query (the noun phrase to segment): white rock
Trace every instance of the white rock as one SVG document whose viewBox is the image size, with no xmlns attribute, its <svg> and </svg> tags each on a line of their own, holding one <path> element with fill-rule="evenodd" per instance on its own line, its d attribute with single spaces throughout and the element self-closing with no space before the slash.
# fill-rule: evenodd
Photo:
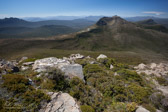
<svg viewBox="0 0 168 112">
<path fill-rule="evenodd" d="M 111 69 L 115 68 L 114 67 L 111 63 L 110 68 Z"/>
<path fill-rule="evenodd" d="M 33 62 L 27 62 L 22 64 L 25 66 L 33 65 L 35 63 Z"/>
<path fill-rule="evenodd" d="M 157 64 L 155 63 L 151 63 L 150 66 L 151 69 L 155 69 L 157 66 Z"/>
<path fill-rule="evenodd" d="M 140 105 L 136 111 L 137 112 L 151 112 L 149 111 L 141 106 Z"/>
<path fill-rule="evenodd" d="M 107 56 L 103 54 L 100 54 L 97 58 L 97 60 L 107 58 Z"/>
<path fill-rule="evenodd" d="M 51 58 L 46 58 L 38 60 L 36 60 L 33 66 L 33 70 L 35 70 L 37 72 L 44 72 L 49 68 L 57 68 L 61 70 L 61 71 L 65 73 L 65 75 L 69 77 L 70 78 L 77 76 L 78 77 L 83 80 L 84 80 L 83 72 L 82 67 L 81 65 L 77 64 L 70 64 L 70 62 L 66 60 L 60 59 L 58 59 L 54 57 L 49 57 Z"/>
<path fill-rule="evenodd" d="M 140 64 L 136 67 L 133 68 L 138 69 L 142 70 L 146 68 L 146 65 L 142 63 Z"/>
<path fill-rule="evenodd" d="M 80 108 L 76 102 L 73 97 L 71 97 L 68 93 L 64 93 L 58 92 L 60 93 L 52 93 L 51 100 L 47 105 L 47 106 L 40 110 L 40 112 L 81 112 L 80 109 Z"/>
<path fill-rule="evenodd" d="M 20 63 L 29 58 L 27 57 L 22 57 L 19 62 Z"/>
<path fill-rule="evenodd" d="M 21 66 L 21 70 L 24 71 L 30 68 L 27 66 Z"/>
<path fill-rule="evenodd" d="M 69 60 L 70 60 L 83 59 L 84 57 L 84 56 L 78 53 L 79 54 L 71 54 L 69 58 Z"/>
</svg>

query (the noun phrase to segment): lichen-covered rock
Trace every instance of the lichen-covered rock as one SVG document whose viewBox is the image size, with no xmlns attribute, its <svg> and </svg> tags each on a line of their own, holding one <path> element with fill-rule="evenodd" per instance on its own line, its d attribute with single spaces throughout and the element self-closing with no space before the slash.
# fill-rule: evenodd
<svg viewBox="0 0 168 112">
<path fill-rule="evenodd" d="M 54 93 L 50 92 L 49 95 L 51 95 L 51 101 L 39 111 L 42 112 L 81 112 L 80 109 L 80 108 L 76 102 L 73 97 L 71 97 L 68 93 L 64 93 L 58 92 L 60 93 Z"/>
<path fill-rule="evenodd" d="M 149 111 L 141 106 L 140 105 L 136 111 L 137 112 L 151 112 Z"/>
<path fill-rule="evenodd" d="M 35 70 L 37 72 L 43 72 L 47 71 L 48 68 L 55 68 L 60 69 L 63 73 L 64 71 L 65 75 L 69 77 L 70 78 L 75 77 L 75 76 L 80 78 L 80 79 L 84 80 L 83 72 L 82 67 L 81 65 L 77 64 L 72 64 L 68 61 L 66 60 L 60 59 L 53 57 L 49 57 L 51 58 L 46 58 L 38 60 L 36 60 L 33 66 L 33 70 Z"/>
<path fill-rule="evenodd" d="M 97 60 L 105 58 L 107 58 L 107 56 L 103 54 L 100 54 L 97 58 Z"/>
</svg>

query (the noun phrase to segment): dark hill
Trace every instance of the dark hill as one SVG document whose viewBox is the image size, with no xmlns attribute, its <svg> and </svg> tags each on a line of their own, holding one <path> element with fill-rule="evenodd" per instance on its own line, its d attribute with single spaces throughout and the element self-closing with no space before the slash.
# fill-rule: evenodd
<svg viewBox="0 0 168 112">
<path fill-rule="evenodd" d="M 149 25 L 153 25 L 158 24 L 152 19 L 148 19 L 146 20 L 136 22 L 139 24 Z"/>
</svg>

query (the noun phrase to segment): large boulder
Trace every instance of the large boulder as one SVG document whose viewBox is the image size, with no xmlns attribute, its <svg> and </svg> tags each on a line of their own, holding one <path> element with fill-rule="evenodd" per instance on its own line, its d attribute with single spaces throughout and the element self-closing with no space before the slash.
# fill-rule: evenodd
<svg viewBox="0 0 168 112">
<path fill-rule="evenodd" d="M 107 58 L 107 56 L 103 54 L 100 54 L 97 58 L 97 60 Z"/>
<path fill-rule="evenodd" d="M 50 92 L 49 95 L 51 95 L 51 101 L 45 106 L 41 109 L 40 108 L 40 112 L 81 112 L 80 109 L 80 108 L 76 102 L 73 97 L 72 97 L 67 93 L 60 93 L 62 92 L 56 93 Z"/>
<path fill-rule="evenodd" d="M 149 111 L 143 107 L 141 106 L 140 105 L 136 111 L 137 112 L 151 112 Z"/>
<path fill-rule="evenodd" d="M 43 72 L 47 71 L 48 68 L 56 68 L 61 70 L 61 71 L 65 73 L 65 75 L 69 77 L 70 78 L 74 77 L 78 77 L 83 80 L 84 80 L 83 72 L 82 67 L 81 65 L 77 64 L 72 64 L 67 60 L 60 59 L 53 57 L 49 57 L 51 58 L 46 58 L 38 60 L 36 60 L 33 66 L 33 70 L 35 70 L 37 72 Z"/>
</svg>

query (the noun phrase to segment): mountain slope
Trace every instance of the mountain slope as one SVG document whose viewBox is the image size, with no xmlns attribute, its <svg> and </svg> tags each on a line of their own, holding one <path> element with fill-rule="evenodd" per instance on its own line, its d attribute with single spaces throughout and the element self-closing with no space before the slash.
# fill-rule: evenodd
<svg viewBox="0 0 168 112">
<path fill-rule="evenodd" d="M 161 32 L 168 33 L 168 27 L 167 29 L 164 25 L 158 24 L 152 19 L 147 19 L 149 20 L 145 20 L 136 22 L 139 26 L 146 29 L 150 29 L 155 30 Z"/>
<path fill-rule="evenodd" d="M 117 16 L 113 16 L 115 17 L 109 18 L 105 17 L 99 20 L 94 26 L 90 27 L 90 31 L 82 32 L 83 33 L 78 33 L 74 39 L 75 43 L 73 44 L 74 46 L 75 47 L 71 46 L 72 49 L 76 48 L 80 49 L 95 50 L 109 50 L 107 51 L 116 50 L 135 50 L 139 49 L 144 50 L 149 50 L 157 52 L 167 52 L 168 44 L 168 35 L 165 33 L 159 32 L 154 30 L 142 28 L 135 24 L 127 21 Z M 65 45 L 64 45 L 65 47 L 67 46 Z"/>
<path fill-rule="evenodd" d="M 38 37 L 46 37 L 59 35 L 64 34 L 71 33 L 77 31 L 77 30 L 70 27 L 57 25 L 46 25 L 44 26 L 39 27 L 35 28 L 21 27 L 8 27 L 0 28 L 0 38 L 23 38 Z"/>
</svg>

